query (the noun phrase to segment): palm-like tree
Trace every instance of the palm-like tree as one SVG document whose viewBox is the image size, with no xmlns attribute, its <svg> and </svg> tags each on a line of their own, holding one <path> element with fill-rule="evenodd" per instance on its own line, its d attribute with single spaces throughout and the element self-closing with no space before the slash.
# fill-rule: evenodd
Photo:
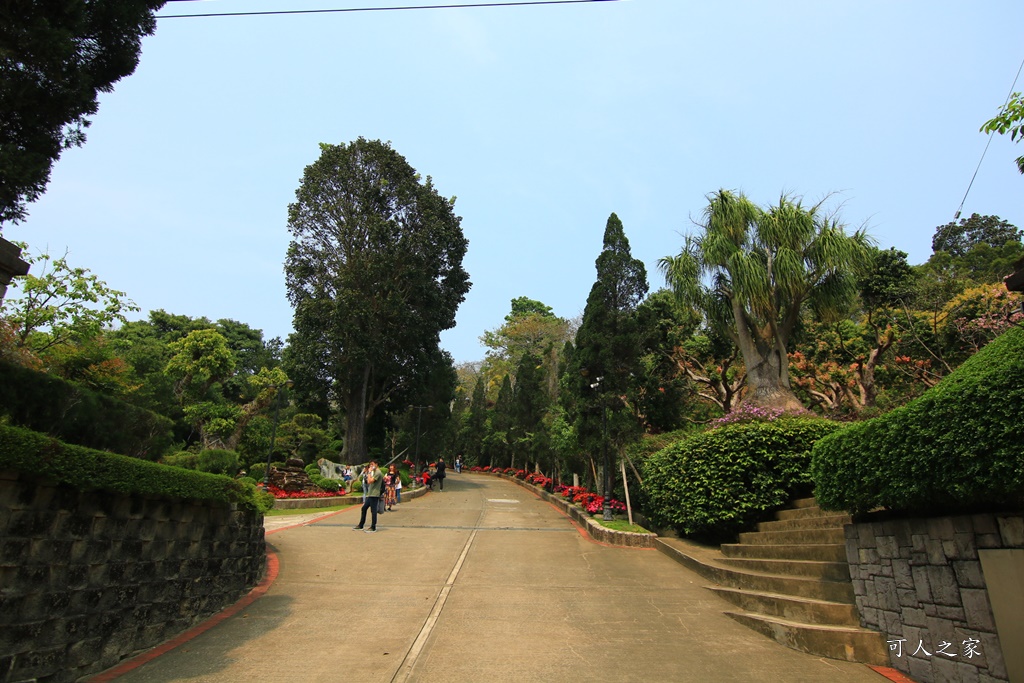
<svg viewBox="0 0 1024 683">
<path fill-rule="evenodd" d="M 700 235 L 687 237 L 680 255 L 661 259 L 658 266 L 681 301 L 701 313 L 707 323 L 728 334 L 739 349 L 746 366 L 748 392 L 743 402 L 759 406 L 789 409 L 803 408 L 789 384 L 787 345 L 806 305 L 820 318 L 833 318 L 845 312 L 856 291 L 854 272 L 866 262 L 871 241 L 862 229 L 849 236 L 835 217 L 823 211 L 821 202 L 805 209 L 799 201 L 783 195 L 778 204 L 762 210 L 742 194 L 721 189 L 709 196 Z"/>
</svg>

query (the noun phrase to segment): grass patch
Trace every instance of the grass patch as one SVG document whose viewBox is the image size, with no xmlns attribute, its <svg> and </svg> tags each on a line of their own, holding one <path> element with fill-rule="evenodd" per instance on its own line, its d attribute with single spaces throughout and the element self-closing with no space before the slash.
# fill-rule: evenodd
<svg viewBox="0 0 1024 683">
<path fill-rule="evenodd" d="M 286 509 L 272 509 L 266 512 L 264 516 L 285 516 L 292 515 L 315 514 L 331 512 L 347 509 L 353 507 L 353 504 L 348 504 L 344 505 L 338 505 L 325 507 Z"/>
<path fill-rule="evenodd" d="M 639 533 L 651 533 L 646 529 L 636 524 L 631 524 L 626 520 L 619 520 L 605 521 L 596 517 L 593 519 L 603 526 L 616 531 Z"/>
</svg>

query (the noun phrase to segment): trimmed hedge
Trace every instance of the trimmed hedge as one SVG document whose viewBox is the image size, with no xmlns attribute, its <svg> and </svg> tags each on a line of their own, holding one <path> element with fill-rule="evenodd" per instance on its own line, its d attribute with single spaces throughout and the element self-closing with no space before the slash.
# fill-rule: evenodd
<svg viewBox="0 0 1024 683">
<path fill-rule="evenodd" d="M 65 442 L 149 460 L 157 460 L 172 443 L 173 422 L 169 418 L 52 376 L 0 360 L 0 416 L 7 416 L 12 423 L 35 431 L 49 434 Z"/>
<path fill-rule="evenodd" d="M 645 510 L 654 524 L 673 528 L 682 534 L 717 541 L 724 540 L 766 519 L 769 513 L 796 497 L 809 494 L 812 484 L 808 471 L 811 447 L 817 440 L 842 427 L 837 423 L 820 418 L 804 417 L 785 417 L 774 421 L 731 424 L 696 435 L 667 447 L 647 459 L 643 471 L 648 506 Z"/>
<path fill-rule="evenodd" d="M 1013 328 L 991 342 L 921 397 L 878 418 L 851 426 L 817 443 L 813 450 L 812 475 L 816 484 L 815 495 L 821 507 L 864 512 L 880 507 L 915 514 L 991 511 L 1024 507 L 1024 329 Z"/>
<path fill-rule="evenodd" d="M 237 505 L 263 513 L 273 506 L 271 495 L 258 491 L 254 486 L 224 476 L 191 471 L 63 443 L 49 436 L 19 427 L 0 425 L 0 470 L 11 470 L 59 483 L 67 484 L 84 491 L 100 490 L 183 499 L 192 499 Z"/>
</svg>

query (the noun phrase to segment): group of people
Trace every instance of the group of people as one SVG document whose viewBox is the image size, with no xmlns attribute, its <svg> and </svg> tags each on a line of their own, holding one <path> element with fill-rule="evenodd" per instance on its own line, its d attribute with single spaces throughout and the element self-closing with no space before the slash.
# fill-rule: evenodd
<svg viewBox="0 0 1024 683">
<path fill-rule="evenodd" d="M 394 464 L 389 465 L 386 473 L 381 470 L 376 461 L 371 461 L 360 475 L 364 499 L 359 524 L 352 529 L 374 534 L 377 530 L 378 513 L 385 511 L 390 511 L 400 503 L 402 486 L 400 474 Z M 422 474 L 422 483 L 432 491 L 435 480 L 439 485 L 439 489 L 443 492 L 447 466 L 442 456 L 435 464 L 433 477 L 427 467 Z M 371 514 L 371 523 L 369 529 L 365 528 L 368 510 Z M 456 461 L 456 471 L 461 471 L 461 456 Z"/>
</svg>

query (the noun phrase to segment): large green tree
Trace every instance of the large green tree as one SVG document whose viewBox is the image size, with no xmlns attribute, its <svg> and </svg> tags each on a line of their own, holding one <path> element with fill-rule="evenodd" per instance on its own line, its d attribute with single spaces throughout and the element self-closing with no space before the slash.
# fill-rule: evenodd
<svg viewBox="0 0 1024 683">
<path fill-rule="evenodd" d="M 758 406 L 797 410 L 803 407 L 790 387 L 788 369 L 788 343 L 806 305 L 824 320 L 845 311 L 856 292 L 855 274 L 867 261 L 870 242 L 864 230 L 848 235 L 836 217 L 826 214 L 821 203 L 809 207 L 783 196 L 778 204 L 763 210 L 740 193 L 721 190 L 709 196 L 700 235 L 688 237 L 679 256 L 661 258 L 659 265 L 669 283 L 683 302 L 704 314 L 711 324 L 728 333 L 742 353 L 749 392 L 743 401 Z"/>
<path fill-rule="evenodd" d="M 362 463 L 366 454 L 366 426 L 374 411 L 416 378 L 416 365 L 431 362 L 438 352 L 440 331 L 454 327 L 456 310 L 471 286 L 462 262 L 468 245 L 453 209 L 454 202 L 439 195 L 428 176 L 425 183 L 407 161 L 387 143 L 360 139 L 345 145 L 322 144 L 320 159 L 307 167 L 289 210 L 288 227 L 292 236 L 285 265 L 288 296 L 294 310 L 294 333 L 290 339 L 296 381 L 322 400 L 340 407 L 345 417 L 344 461 Z"/>
<path fill-rule="evenodd" d="M 58 2 L 40 2 L 36 0 L 7 0 L 0 4 L 0 222 L 19 222 L 26 217 L 26 204 L 35 201 L 45 191 L 51 168 L 64 149 L 84 144 L 90 117 L 98 111 L 97 93 L 111 91 L 115 83 L 135 70 L 139 60 L 142 38 L 155 30 L 154 12 L 164 5 L 165 0 L 65 0 Z"/>
</svg>

